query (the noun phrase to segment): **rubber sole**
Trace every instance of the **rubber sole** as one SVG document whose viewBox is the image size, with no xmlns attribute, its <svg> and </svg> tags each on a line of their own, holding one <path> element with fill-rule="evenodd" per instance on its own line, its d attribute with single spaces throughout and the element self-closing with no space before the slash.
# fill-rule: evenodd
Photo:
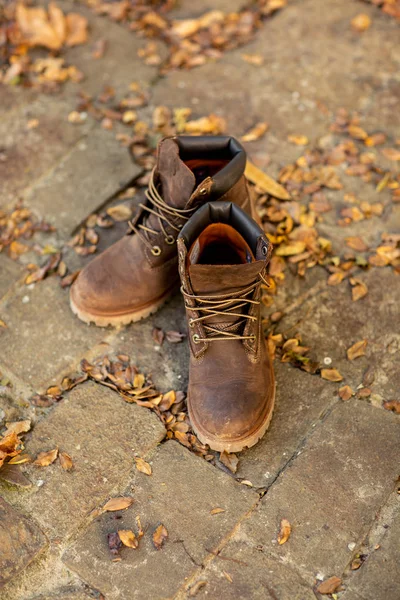
<svg viewBox="0 0 400 600">
<path fill-rule="evenodd" d="M 224 451 L 228 453 L 239 452 L 247 448 L 254 446 L 264 435 L 268 429 L 272 418 L 275 402 L 275 398 L 276 384 L 274 379 L 273 382 L 273 390 L 270 409 L 260 427 L 249 435 L 229 441 L 225 441 L 206 433 L 196 421 L 191 410 L 189 397 L 187 398 L 187 402 L 190 421 L 194 431 L 199 440 L 202 444 L 207 445 L 214 451 L 222 452 Z"/>
<path fill-rule="evenodd" d="M 168 292 L 154 303 L 142 308 L 142 309 L 119 315 L 97 315 L 81 309 L 75 304 L 71 296 L 70 297 L 70 306 L 72 311 L 79 319 L 87 324 L 93 323 L 99 327 L 105 327 L 109 326 L 118 327 L 130 324 L 130 323 L 139 321 L 153 314 L 163 306 L 167 302 L 174 292 L 174 288 Z"/>
</svg>

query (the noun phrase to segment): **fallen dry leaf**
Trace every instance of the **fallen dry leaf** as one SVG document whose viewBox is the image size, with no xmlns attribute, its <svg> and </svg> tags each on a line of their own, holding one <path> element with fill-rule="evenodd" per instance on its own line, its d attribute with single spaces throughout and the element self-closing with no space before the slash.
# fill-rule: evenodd
<svg viewBox="0 0 400 600">
<path fill-rule="evenodd" d="M 354 393 L 350 386 L 348 385 L 346 385 L 338 389 L 338 391 L 339 397 L 344 401 L 346 401 L 350 399 L 354 394 Z"/>
<path fill-rule="evenodd" d="M 71 456 L 65 452 L 60 452 L 59 457 L 60 463 L 62 468 L 67 471 L 71 471 L 73 468 L 73 462 Z"/>
<path fill-rule="evenodd" d="M 246 178 L 252 183 L 267 193 L 276 198 L 283 200 L 291 200 L 291 195 L 287 192 L 285 188 L 270 177 L 248 160 L 246 163 L 245 174 Z"/>
<path fill-rule="evenodd" d="M 87 26 L 88 25 L 87 20 L 84 16 L 76 13 L 70 13 L 66 15 L 66 19 L 67 33 L 65 42 L 67 46 L 71 46 L 70 47 L 86 43 L 88 37 Z"/>
<path fill-rule="evenodd" d="M 210 512 L 211 515 L 215 515 L 218 514 L 226 512 L 224 511 L 226 510 L 219 507 L 216 508 L 212 509 Z"/>
<path fill-rule="evenodd" d="M 368 250 L 368 246 L 365 243 L 360 237 L 354 236 L 355 237 L 350 237 L 346 238 L 346 245 L 350 248 L 357 251 L 363 252 L 367 250 Z"/>
<path fill-rule="evenodd" d="M 28 432 L 31 428 L 31 422 L 30 418 L 25 420 L 19 421 L 14 422 L 6 423 L 7 429 L 4 435 L 5 436 L 6 436 L 13 432 L 17 435 Z"/>
<path fill-rule="evenodd" d="M 138 541 L 133 531 L 131 530 L 118 530 L 118 535 L 123 545 L 127 547 L 136 549 L 138 546 Z"/>
<path fill-rule="evenodd" d="M 343 281 L 345 274 L 344 272 L 340 271 L 339 271 L 332 274 L 328 277 L 327 284 L 330 286 L 335 286 L 339 284 Z"/>
<path fill-rule="evenodd" d="M 203 588 L 206 584 L 207 586 L 207 581 L 203 580 L 199 580 L 191 587 L 189 593 L 189 597 L 195 597 L 202 587 Z"/>
<path fill-rule="evenodd" d="M 222 452 L 221 452 L 219 460 L 223 464 L 233 473 L 236 473 L 238 466 L 239 460 L 236 454 L 230 453 L 230 454 L 224 451 Z"/>
<path fill-rule="evenodd" d="M 366 14 L 365 13 L 361 13 L 354 17 L 351 22 L 351 25 L 354 30 L 358 32 L 363 32 L 367 30 L 370 26 L 371 25 L 371 21 L 370 17 Z"/>
<path fill-rule="evenodd" d="M 170 343 L 180 343 L 186 336 L 186 334 L 178 332 L 178 331 L 171 330 L 165 332 L 165 336 L 166 340 Z"/>
<path fill-rule="evenodd" d="M 347 350 L 347 357 L 349 360 L 353 360 L 357 358 L 365 355 L 365 350 L 368 342 L 364 339 L 365 340 L 358 341 Z"/>
<path fill-rule="evenodd" d="M 258 54 L 242 54 L 242 58 L 248 63 L 256 66 L 260 66 L 264 64 L 264 58 L 262 55 Z"/>
<path fill-rule="evenodd" d="M 149 476 L 150 475 L 152 474 L 152 470 L 150 464 L 145 461 L 141 458 L 135 458 L 135 461 L 137 470 Z"/>
<path fill-rule="evenodd" d="M 368 289 L 366 285 L 366 284 L 359 280 L 352 280 L 356 282 L 352 288 L 352 299 L 353 301 L 357 301 L 363 298 L 368 293 Z"/>
<path fill-rule="evenodd" d="M 282 244 L 275 250 L 275 255 L 284 257 L 288 256 L 292 256 L 296 255 L 301 254 L 305 251 L 306 245 L 304 241 L 298 240 L 300 241 L 294 241 L 286 244 Z"/>
<path fill-rule="evenodd" d="M 120 205 L 113 206 L 107 209 L 107 214 L 112 217 L 114 221 L 120 222 L 129 220 L 132 216 L 132 210 L 128 205 L 124 204 L 118 204 Z"/>
<path fill-rule="evenodd" d="M 400 149 L 390 148 L 385 148 L 381 150 L 381 151 L 384 156 L 390 160 L 395 161 L 400 161 Z"/>
<path fill-rule="evenodd" d="M 328 381 L 335 382 L 339 382 L 343 380 L 343 378 L 341 374 L 340 374 L 338 370 L 333 368 L 334 369 L 321 369 L 321 377 L 326 380 Z"/>
<path fill-rule="evenodd" d="M 117 497 L 109 500 L 103 507 L 103 511 L 107 511 L 111 512 L 116 511 L 123 510 L 131 506 L 134 501 L 132 497 Z"/>
<path fill-rule="evenodd" d="M 155 530 L 152 537 L 153 543 L 156 549 L 156 550 L 160 550 L 168 536 L 168 532 L 164 525 L 160 524 Z"/>
<path fill-rule="evenodd" d="M 51 465 L 56 459 L 58 455 L 58 448 L 53 449 L 47 452 L 41 452 L 36 459 L 33 464 L 34 464 L 41 467 L 45 467 Z"/>
<path fill-rule="evenodd" d="M 342 580 L 335 576 L 333 576 L 323 582 L 318 586 L 317 591 L 318 592 L 325 595 L 332 594 L 336 591 L 337 591 L 342 582 Z"/>
<path fill-rule="evenodd" d="M 384 408 L 387 410 L 389 410 L 395 412 L 396 414 L 400 414 L 400 401 L 396 400 L 390 400 L 392 401 L 387 401 L 383 403 Z"/>
<path fill-rule="evenodd" d="M 255 141 L 261 138 L 267 131 L 269 126 L 268 123 L 264 122 L 260 122 L 256 125 L 249 131 L 240 138 L 242 142 L 250 142 Z"/>
<path fill-rule="evenodd" d="M 283 518 L 281 521 L 280 525 L 280 529 L 277 540 L 279 545 L 281 545 L 287 542 L 290 536 L 291 532 L 291 527 L 290 523 L 287 519 Z"/>
<path fill-rule="evenodd" d="M 289 135 L 287 139 L 291 143 L 296 144 L 294 145 L 304 146 L 308 144 L 309 142 L 308 137 L 304 135 Z"/>
</svg>

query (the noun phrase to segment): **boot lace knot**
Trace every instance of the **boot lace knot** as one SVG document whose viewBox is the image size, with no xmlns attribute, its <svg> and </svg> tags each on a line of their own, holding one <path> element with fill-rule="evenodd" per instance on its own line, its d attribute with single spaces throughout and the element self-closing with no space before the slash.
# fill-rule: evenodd
<svg viewBox="0 0 400 600">
<path fill-rule="evenodd" d="M 250 321 L 257 321 L 259 317 L 247 312 L 251 307 L 260 305 L 260 301 L 254 299 L 262 282 L 269 288 L 269 284 L 262 273 L 259 273 L 258 279 L 252 284 L 230 294 L 208 296 L 204 295 L 191 294 L 187 292 L 181 286 L 181 291 L 185 299 L 185 305 L 188 310 L 193 311 L 201 315 L 197 317 L 189 319 L 189 327 L 193 328 L 196 323 L 202 323 L 205 333 L 205 338 L 201 337 L 197 334 L 192 335 L 192 339 L 194 343 L 233 340 L 255 340 L 257 335 L 244 335 L 245 324 Z M 211 324 L 206 322 L 214 316 L 225 316 L 237 317 L 238 319 L 224 328 L 215 323 Z"/>
<path fill-rule="evenodd" d="M 159 256 L 162 252 L 162 248 L 157 245 L 153 245 L 151 241 L 151 235 L 157 235 L 162 231 L 165 243 L 172 246 L 176 241 L 176 237 L 165 228 L 169 227 L 178 234 L 184 223 L 177 224 L 171 221 L 178 218 L 184 222 L 188 220 L 197 207 L 193 207 L 188 209 L 178 209 L 167 204 L 163 199 L 158 190 L 155 181 L 155 169 L 153 169 L 150 179 L 148 187 L 145 193 L 148 203 L 139 203 L 139 207 L 144 211 L 150 213 L 144 218 L 142 223 L 135 224 L 131 221 L 127 222 L 131 231 L 138 235 L 149 249 L 154 256 Z M 155 230 L 147 224 L 148 219 L 150 215 L 154 215 L 158 220 L 160 231 Z"/>
</svg>

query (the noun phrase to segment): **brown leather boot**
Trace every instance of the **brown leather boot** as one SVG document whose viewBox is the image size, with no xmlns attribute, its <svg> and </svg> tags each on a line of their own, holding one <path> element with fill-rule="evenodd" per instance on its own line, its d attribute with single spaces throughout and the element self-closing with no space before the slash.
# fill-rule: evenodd
<svg viewBox="0 0 400 600">
<path fill-rule="evenodd" d="M 85 267 L 71 288 L 70 301 L 73 312 L 84 322 L 94 322 L 97 326 L 122 325 L 146 317 L 157 310 L 168 298 L 179 281 L 176 241 L 179 231 L 194 212 L 207 201 L 219 199 L 233 202 L 254 216 L 244 174 L 246 154 L 243 148 L 234 138 L 225 136 L 179 136 L 162 140 L 158 148 L 158 161 L 146 194 L 147 202 L 139 205 L 140 209 L 130 225 L 130 233 L 114 244 Z"/>
<path fill-rule="evenodd" d="M 261 289 L 272 248 L 264 233 L 253 219 L 232 203 L 217 202 L 206 204 L 194 214 L 178 236 L 179 268 L 189 327 L 190 361 L 188 395 L 189 416 L 194 430 L 201 442 L 218 451 L 235 452 L 254 445 L 263 436 L 269 425 L 273 411 L 275 392 L 274 373 L 261 326 L 260 303 Z"/>
</svg>

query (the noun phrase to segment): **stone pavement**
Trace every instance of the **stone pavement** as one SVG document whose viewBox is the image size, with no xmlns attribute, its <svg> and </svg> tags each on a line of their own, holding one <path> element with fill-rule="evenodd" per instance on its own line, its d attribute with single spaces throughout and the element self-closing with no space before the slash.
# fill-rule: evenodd
<svg viewBox="0 0 400 600">
<path fill-rule="evenodd" d="M 0 327 L 0 425 L 31 417 L 34 427 L 26 436 L 26 449 L 32 457 L 56 447 L 73 457 L 74 469 L 67 473 L 57 461 L 47 467 L 21 466 L 32 485 L 23 489 L 0 481 L 0 600 L 49 600 L 198 598 L 296 600 L 322 598 L 316 587 L 333 575 L 343 581 L 333 597 L 342 600 L 400 600 L 400 518 L 400 416 L 384 408 L 386 402 L 400 401 L 399 275 L 389 266 L 372 268 L 360 274 L 369 294 L 353 303 L 349 284 L 326 286 L 326 269 L 316 266 L 300 278 L 289 271 L 266 313 L 283 312 L 274 334 L 298 335 L 314 360 L 339 370 L 344 383 L 334 383 L 276 359 L 277 405 L 270 430 L 257 446 L 240 454 L 237 472 L 233 475 L 216 459 L 212 465 L 166 436 L 165 426 L 148 409 L 124 402 L 116 392 L 92 382 L 79 385 L 50 407 L 37 405 L 31 398 L 77 370 L 83 357 L 127 354 L 141 372 L 150 373 L 159 390 L 186 390 L 188 356 L 185 343 L 155 345 L 152 328 L 183 331 L 183 306 L 178 296 L 150 319 L 117 331 L 83 325 L 69 312 L 68 295 L 56 276 L 25 286 L 25 265 L 34 260 L 32 251 L 15 261 L 0 253 L 0 318 L 8 327 Z M 81 84 L 67 82 L 56 96 L 9 86 L 0 88 L 1 191 L 0 208 L 8 212 L 21 197 L 26 206 L 57 229 L 39 240 L 61 250 L 71 271 L 91 260 L 65 246 L 90 214 L 107 207 L 143 173 L 116 139 L 117 130 L 105 131 L 90 113 L 80 125 L 67 122 L 79 101 L 78 90 L 95 96 L 108 84 L 121 98 L 133 80 L 149 94 L 149 105 L 137 110 L 141 119 L 149 122 L 154 106 L 191 107 L 195 117 L 215 113 L 226 119 L 229 133 L 240 136 L 260 120 L 271 124 L 267 136 L 246 145 L 252 159 L 276 178 L 282 166 L 299 158 L 303 150 L 287 141 L 288 134 L 305 134 L 313 145 L 327 143 L 330 115 L 341 107 L 361 113 L 365 129 L 400 140 L 400 65 L 399 24 L 373 6 L 354 0 L 295 0 L 264 24 L 252 42 L 192 71 L 172 71 L 160 78 L 156 66 L 146 65 L 136 56 L 145 41 L 126 28 L 67 0 L 60 5 L 86 14 L 90 24 L 90 44 L 65 51 L 66 58 L 86 75 Z M 379 196 L 385 212 L 343 228 L 336 225 L 344 194 L 352 192 L 371 204 L 379 200 L 375 187 L 342 171 L 343 190 L 326 192 L 334 208 L 317 222 L 318 233 L 331 241 L 333 253 L 340 253 L 348 236 L 361 236 L 371 246 L 378 246 L 383 234 L 400 232 L 400 203 L 391 203 L 387 188 Z M 116 561 L 107 544 L 107 536 L 125 528 L 138 532 L 138 516 L 145 531 L 138 549 L 122 548 Z M 204 2 L 204 10 L 184 0 L 170 13 L 177 18 L 197 17 L 208 9 L 237 10 L 244 2 Z M 101 509 L 111 497 L 133 497 L 134 503 L 125 510 L 104 513 Z M 370 15 L 373 25 L 361 35 L 351 30 L 350 20 L 361 11 Z M 125 223 L 101 231 L 100 250 L 123 234 Z M 361 339 L 369 340 L 365 356 L 349 362 L 345 350 Z M 162 523 L 169 535 L 159 551 L 154 546 L 150 535 Z M 288 541 L 280 546 L 277 541 L 281 519 L 288 519 L 293 530 Z M 91 55 L 94 42 L 105 39 L 108 44 L 104 57 L 94 62 Z M 134 458 L 144 458 L 153 467 L 150 477 L 136 470 Z M 357 394 L 344 402 L 338 395 L 338 388 L 347 383 Z M 242 53 L 264 56 L 262 68 L 243 61 Z M 37 128 L 26 128 L 30 119 L 39 119 Z M 160 55 L 167 51 L 158 41 Z"/>
</svg>

